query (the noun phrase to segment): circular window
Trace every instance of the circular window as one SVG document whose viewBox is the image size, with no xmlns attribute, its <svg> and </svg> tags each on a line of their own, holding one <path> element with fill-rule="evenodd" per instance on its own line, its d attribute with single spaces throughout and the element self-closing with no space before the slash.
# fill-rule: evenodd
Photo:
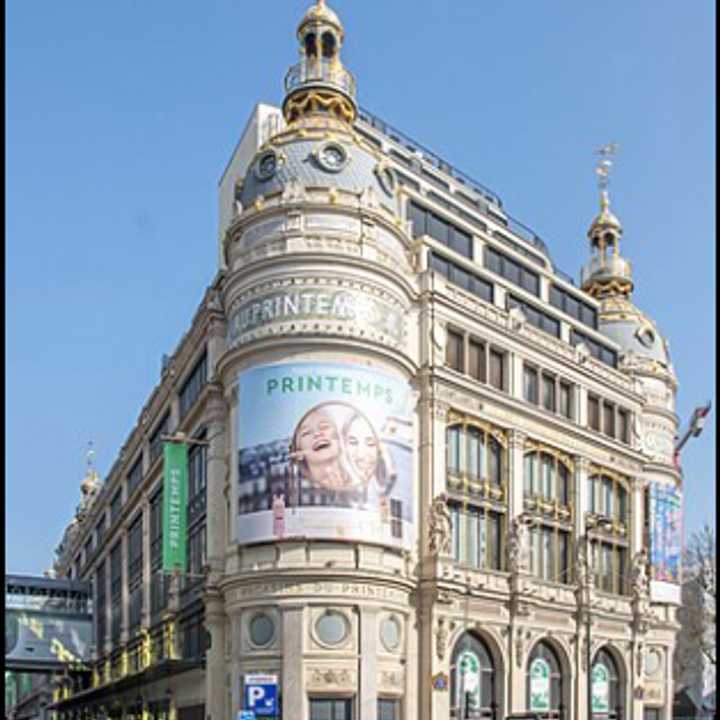
<svg viewBox="0 0 720 720">
<path fill-rule="evenodd" d="M 258 160 L 255 167 L 255 174 L 259 181 L 267 181 L 275 175 L 278 165 L 278 157 L 273 149 L 262 154 Z"/>
<path fill-rule="evenodd" d="M 329 172 L 338 172 L 346 166 L 349 160 L 348 154 L 345 148 L 337 142 L 329 142 L 322 145 L 318 150 L 316 154 L 318 164 L 325 170 Z"/>
<path fill-rule="evenodd" d="M 338 612 L 326 611 L 317 621 L 315 627 L 317 635 L 321 642 L 328 645 L 337 645 L 343 642 L 347 637 L 349 630 L 348 622 L 344 615 Z"/>
<path fill-rule="evenodd" d="M 638 329 L 636 333 L 638 340 L 647 348 L 651 348 L 655 341 L 655 334 L 653 330 L 647 326 Z"/>
<path fill-rule="evenodd" d="M 380 627 L 380 634 L 381 640 L 386 649 L 390 651 L 396 651 L 400 645 L 401 627 L 398 619 L 394 617 L 390 617 L 383 620 Z"/>
<path fill-rule="evenodd" d="M 394 194 L 397 186 L 397 178 L 392 168 L 383 164 L 379 164 L 375 169 L 378 180 L 385 193 L 391 196 Z"/>
<path fill-rule="evenodd" d="M 257 646 L 266 646 L 271 642 L 274 636 L 275 629 L 275 625 L 271 617 L 264 613 L 261 613 L 254 616 L 251 620 L 249 626 L 249 631 L 251 642 Z"/>
</svg>

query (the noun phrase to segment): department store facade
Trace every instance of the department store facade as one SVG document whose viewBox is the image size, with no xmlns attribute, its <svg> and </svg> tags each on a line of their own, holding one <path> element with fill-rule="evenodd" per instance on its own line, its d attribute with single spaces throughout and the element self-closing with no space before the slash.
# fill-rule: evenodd
<svg viewBox="0 0 720 720">
<path fill-rule="evenodd" d="M 55 573 L 94 582 L 97 658 L 91 670 L 56 677 L 56 710 L 61 720 L 92 716 L 231 720 L 242 706 L 244 678 L 253 672 L 278 676 L 282 717 L 288 720 L 431 720 L 467 717 L 497 718 L 531 709 L 557 718 L 587 718 L 590 702 L 598 715 L 635 720 L 670 719 L 679 571 L 680 474 L 673 460 L 675 377 L 665 342 L 654 323 L 631 303 L 632 267 L 620 254 L 621 223 L 610 211 L 606 187 L 588 233 L 589 260 L 578 286 L 556 268 L 544 243 L 509 215 L 496 195 L 357 106 L 354 78 L 339 61 L 345 28 L 322 1 L 308 10 L 298 29 L 302 60 L 288 72 L 283 108 L 257 105 L 220 182 L 219 271 L 104 482 L 91 469 L 81 485 L 82 500 L 59 548 Z M 188 573 L 183 577 L 162 574 L 162 443 L 179 432 L 199 442 L 189 444 Z"/>
</svg>

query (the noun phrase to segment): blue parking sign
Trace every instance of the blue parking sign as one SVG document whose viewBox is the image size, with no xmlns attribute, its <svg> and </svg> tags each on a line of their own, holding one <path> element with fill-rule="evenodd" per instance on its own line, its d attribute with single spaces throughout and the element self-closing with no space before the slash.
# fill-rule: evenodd
<svg viewBox="0 0 720 720">
<path fill-rule="evenodd" d="M 255 674 L 251 675 L 245 675 L 244 682 L 244 710 L 254 712 L 255 715 L 259 717 L 276 715 L 278 711 L 277 704 L 277 676 L 266 674 Z"/>
</svg>

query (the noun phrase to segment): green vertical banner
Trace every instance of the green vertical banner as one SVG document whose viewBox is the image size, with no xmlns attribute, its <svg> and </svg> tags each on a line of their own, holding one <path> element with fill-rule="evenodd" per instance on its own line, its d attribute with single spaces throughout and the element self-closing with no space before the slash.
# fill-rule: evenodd
<svg viewBox="0 0 720 720">
<path fill-rule="evenodd" d="M 188 494 L 188 455 L 186 443 L 165 441 L 164 446 L 163 491 L 163 545 L 162 566 L 164 572 L 187 571 L 187 558 L 186 551 L 187 535 L 186 531 Z"/>
</svg>

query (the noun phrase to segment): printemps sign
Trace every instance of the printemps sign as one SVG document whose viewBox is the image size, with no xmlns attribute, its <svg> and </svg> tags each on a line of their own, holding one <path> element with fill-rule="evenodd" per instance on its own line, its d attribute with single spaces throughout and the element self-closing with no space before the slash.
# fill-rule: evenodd
<svg viewBox="0 0 720 720">
<path fill-rule="evenodd" d="M 188 461 L 187 444 L 180 442 L 164 442 L 163 490 L 163 533 L 162 564 L 164 572 L 187 571 L 186 544 L 186 533 L 188 489 Z"/>
<path fill-rule="evenodd" d="M 270 323 L 284 321 L 316 319 L 323 320 L 344 321 L 379 332 L 398 343 L 402 337 L 402 317 L 399 311 L 388 304 L 365 293 L 351 290 L 320 290 L 309 288 L 296 291 L 279 291 L 267 294 L 243 303 L 230 313 L 228 325 L 228 342 L 232 348 L 243 334 Z"/>
</svg>

